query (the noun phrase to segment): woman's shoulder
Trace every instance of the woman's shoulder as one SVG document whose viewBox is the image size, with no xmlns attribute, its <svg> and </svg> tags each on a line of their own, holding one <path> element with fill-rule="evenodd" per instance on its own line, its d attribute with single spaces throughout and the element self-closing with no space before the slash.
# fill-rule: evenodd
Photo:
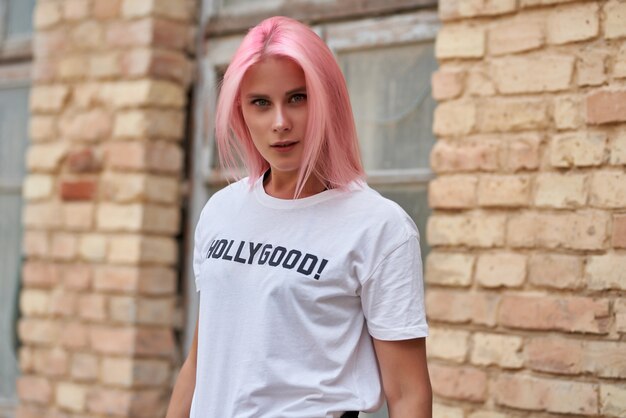
<svg viewBox="0 0 626 418">
<path fill-rule="evenodd" d="M 394 201 L 383 196 L 377 191 L 363 183 L 352 189 L 347 195 L 348 207 L 347 208 L 355 218 L 367 225 L 371 225 L 377 228 L 394 231 L 394 234 L 399 234 L 408 237 L 412 235 L 420 235 L 413 220 L 399 204 Z"/>
</svg>

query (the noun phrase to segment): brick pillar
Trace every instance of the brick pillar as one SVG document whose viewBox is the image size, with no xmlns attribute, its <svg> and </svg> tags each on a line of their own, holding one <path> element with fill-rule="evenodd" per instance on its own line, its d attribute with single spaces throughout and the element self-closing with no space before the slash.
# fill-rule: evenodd
<svg viewBox="0 0 626 418">
<path fill-rule="evenodd" d="M 162 417 L 168 399 L 173 367 L 173 319 L 176 291 L 181 203 L 179 188 L 183 162 L 182 145 L 191 65 L 188 54 L 192 30 L 192 4 L 186 0 L 39 0 L 34 18 L 36 28 L 30 126 L 32 143 L 27 154 L 28 175 L 25 185 L 23 288 L 20 297 L 21 318 L 19 325 L 21 377 L 18 382 L 19 418 L 66 417 Z"/>
<path fill-rule="evenodd" d="M 437 176 L 428 193 L 434 211 L 426 233 L 433 250 L 426 262 L 427 310 L 433 330 L 428 340 L 436 416 L 474 418 L 569 414 L 615 417 L 626 415 L 626 1 L 513 0 L 489 1 L 439 0 L 442 25 L 435 47 L 441 68 L 433 75 L 433 96 L 439 101 L 433 126 L 438 138 L 430 159 Z"/>
</svg>

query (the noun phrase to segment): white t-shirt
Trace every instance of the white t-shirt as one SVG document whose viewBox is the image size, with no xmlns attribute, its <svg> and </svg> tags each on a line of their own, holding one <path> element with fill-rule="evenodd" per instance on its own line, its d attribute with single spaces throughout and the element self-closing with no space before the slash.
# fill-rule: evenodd
<svg viewBox="0 0 626 418">
<path fill-rule="evenodd" d="M 278 199 L 266 194 L 260 177 L 251 190 L 247 178 L 232 184 L 214 195 L 202 211 L 195 233 L 194 266 L 196 286 L 200 293 L 197 371 L 190 418 L 316 418 L 339 417 L 345 411 L 371 411 L 379 408 L 383 400 L 382 388 L 371 336 L 383 340 L 401 340 L 427 336 L 428 332 L 423 303 L 423 283 L 418 231 L 411 219 L 399 206 L 366 186 L 354 184 L 347 190 L 328 190 L 310 197 L 293 200 Z"/>
</svg>

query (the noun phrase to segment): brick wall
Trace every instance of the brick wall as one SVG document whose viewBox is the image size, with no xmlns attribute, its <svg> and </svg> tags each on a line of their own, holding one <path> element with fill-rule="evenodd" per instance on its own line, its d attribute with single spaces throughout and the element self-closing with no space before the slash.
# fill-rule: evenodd
<svg viewBox="0 0 626 418">
<path fill-rule="evenodd" d="M 17 414 L 19 418 L 76 417 L 157 417 L 162 415 L 168 398 L 173 365 L 173 318 L 176 289 L 178 244 L 176 238 L 180 229 L 180 181 L 182 173 L 186 97 L 191 77 L 191 64 L 188 56 L 192 30 L 192 4 L 186 0 L 39 0 L 34 18 L 36 28 L 30 130 L 32 143 L 27 154 L 28 175 L 25 185 L 23 288 L 20 297 L 19 337 L 22 344 L 19 355 L 22 375 L 17 384 L 21 404 Z"/>
<path fill-rule="evenodd" d="M 508 0 L 439 0 L 442 25 L 435 48 L 441 67 L 432 77 L 434 97 L 439 101 L 433 126 L 438 138 L 430 159 L 437 176 L 430 186 L 429 196 L 434 212 L 429 221 L 427 236 L 433 250 L 426 262 L 427 308 L 433 330 L 428 342 L 436 416 L 478 418 L 575 415 L 626 417 L 626 81 L 626 1 Z"/>
</svg>

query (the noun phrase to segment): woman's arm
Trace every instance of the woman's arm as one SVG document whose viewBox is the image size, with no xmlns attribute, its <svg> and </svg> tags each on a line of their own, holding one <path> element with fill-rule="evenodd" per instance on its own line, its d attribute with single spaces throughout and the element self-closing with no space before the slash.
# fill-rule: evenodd
<svg viewBox="0 0 626 418">
<path fill-rule="evenodd" d="M 188 418 L 190 413 L 191 404 L 195 386 L 197 357 L 198 331 L 198 322 L 197 320 L 193 341 L 186 359 L 181 368 L 174 387 L 167 412 L 166 418 Z"/>
<path fill-rule="evenodd" d="M 382 377 L 384 391 L 387 402 L 390 418 L 430 418 L 432 414 L 432 391 L 427 366 L 426 355 L 425 338 L 418 338 L 409 340 L 395 341 L 387 341 L 374 339 L 374 345 Z"/>
</svg>

